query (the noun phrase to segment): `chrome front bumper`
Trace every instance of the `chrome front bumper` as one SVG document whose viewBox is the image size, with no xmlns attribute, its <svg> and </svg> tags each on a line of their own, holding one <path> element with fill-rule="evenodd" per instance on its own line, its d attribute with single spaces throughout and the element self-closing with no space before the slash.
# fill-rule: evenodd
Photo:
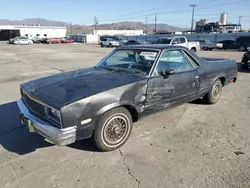
<svg viewBox="0 0 250 188">
<path fill-rule="evenodd" d="M 46 141 L 51 142 L 49 143 L 55 144 L 61 146 L 68 145 L 75 142 L 76 140 L 76 126 L 61 129 L 54 127 L 43 121 L 37 118 L 37 117 L 30 113 L 24 102 L 20 99 L 17 103 L 20 110 L 20 117 L 21 123 L 27 125 L 29 129 L 30 132 L 36 132 L 44 137 Z"/>
</svg>

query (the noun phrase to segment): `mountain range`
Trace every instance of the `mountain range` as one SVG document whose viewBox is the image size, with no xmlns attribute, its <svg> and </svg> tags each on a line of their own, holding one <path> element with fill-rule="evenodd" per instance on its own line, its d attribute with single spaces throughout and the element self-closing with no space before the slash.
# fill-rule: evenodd
<svg viewBox="0 0 250 188">
<path fill-rule="evenodd" d="M 0 19 L 0 25 L 26 25 L 33 26 L 31 25 L 50 26 L 63 26 L 67 27 L 68 33 L 76 34 L 81 33 L 92 33 L 95 28 L 94 24 L 89 26 L 76 24 L 70 25 L 71 24 L 66 22 L 60 21 L 56 21 L 40 18 L 30 18 L 28 19 L 20 20 L 16 20 Z M 120 22 L 108 24 L 99 24 L 95 27 L 100 30 L 108 30 L 106 29 L 113 30 L 142 30 L 146 31 L 146 26 L 144 23 L 140 22 L 124 21 L 126 22 Z M 181 31 L 185 30 L 185 29 L 177 27 L 162 23 L 157 23 L 157 31 L 160 32 L 166 32 Z M 147 27 L 147 32 L 149 33 L 153 33 L 155 28 L 155 24 L 148 24 Z"/>
</svg>

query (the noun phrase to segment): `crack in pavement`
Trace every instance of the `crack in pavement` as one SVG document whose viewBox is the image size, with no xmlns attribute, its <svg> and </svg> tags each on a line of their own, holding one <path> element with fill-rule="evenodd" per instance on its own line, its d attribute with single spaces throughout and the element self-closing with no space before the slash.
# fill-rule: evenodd
<svg viewBox="0 0 250 188">
<path fill-rule="evenodd" d="M 186 104 L 182 112 L 179 117 L 178 117 L 176 122 L 171 126 L 173 126 L 177 125 L 182 118 L 182 117 L 186 111 L 188 106 L 188 104 Z M 164 127 L 159 129 L 156 131 L 157 133 L 163 131 L 166 127 L 165 125 Z M 175 118 L 174 117 L 174 119 L 175 119 Z"/>
<path fill-rule="evenodd" d="M 121 150 L 120 148 L 119 150 L 120 154 L 123 159 L 123 163 L 126 168 L 129 175 L 137 182 L 138 186 L 138 188 L 140 187 L 140 181 L 131 173 L 130 169 L 127 165 L 126 163 L 126 159 Z"/>
</svg>

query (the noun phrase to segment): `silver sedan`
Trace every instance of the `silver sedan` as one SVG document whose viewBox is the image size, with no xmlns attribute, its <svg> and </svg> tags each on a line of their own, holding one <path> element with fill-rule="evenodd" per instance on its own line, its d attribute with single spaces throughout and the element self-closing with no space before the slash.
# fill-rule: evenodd
<svg viewBox="0 0 250 188">
<path fill-rule="evenodd" d="M 33 41 L 30 39 L 26 39 L 22 38 L 20 39 L 16 39 L 14 42 L 14 44 L 18 45 L 25 44 L 29 45 L 33 44 Z"/>
</svg>

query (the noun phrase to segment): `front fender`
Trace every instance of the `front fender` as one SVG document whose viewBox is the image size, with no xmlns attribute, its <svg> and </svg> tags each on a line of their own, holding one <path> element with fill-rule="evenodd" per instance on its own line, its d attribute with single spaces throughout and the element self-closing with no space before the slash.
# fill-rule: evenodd
<svg viewBox="0 0 250 188">
<path fill-rule="evenodd" d="M 134 107 L 138 112 L 138 108 L 137 110 L 136 107 L 132 102 L 124 101 L 119 101 L 121 102 L 116 102 L 108 105 L 106 106 L 105 106 L 99 110 L 97 111 L 96 115 L 97 117 L 114 108 L 124 106 L 130 106 Z"/>
</svg>

